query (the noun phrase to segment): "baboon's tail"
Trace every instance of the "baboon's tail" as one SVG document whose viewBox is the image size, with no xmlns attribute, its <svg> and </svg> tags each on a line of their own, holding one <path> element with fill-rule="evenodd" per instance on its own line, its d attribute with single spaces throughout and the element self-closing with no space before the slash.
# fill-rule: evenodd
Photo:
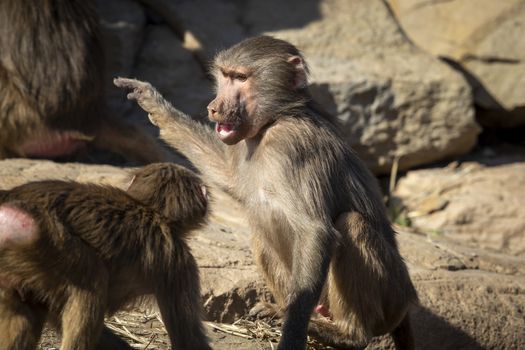
<svg viewBox="0 0 525 350">
<path fill-rule="evenodd" d="M 308 335 L 315 339 L 321 343 L 337 349 L 346 350 L 361 350 L 365 348 L 367 344 L 360 344 L 354 339 L 340 331 L 335 324 L 319 319 L 310 319 Z"/>
<path fill-rule="evenodd" d="M 391 333 L 393 339 L 395 344 L 396 350 L 414 350 L 415 348 L 414 340 L 412 330 L 409 314 L 407 313 L 403 319 L 400 323 Z"/>
<path fill-rule="evenodd" d="M 160 142 L 138 125 L 129 122 L 117 117 L 107 117 L 102 123 L 100 131 L 94 141 L 95 146 L 117 153 L 129 159 L 133 159 L 140 162 L 147 163 L 160 162 L 169 160 L 168 152 L 162 146 Z"/>
</svg>

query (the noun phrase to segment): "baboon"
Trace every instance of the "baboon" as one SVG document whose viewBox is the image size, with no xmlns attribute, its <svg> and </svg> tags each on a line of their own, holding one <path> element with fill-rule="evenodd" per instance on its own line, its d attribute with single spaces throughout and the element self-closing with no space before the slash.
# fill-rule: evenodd
<svg viewBox="0 0 525 350">
<path fill-rule="evenodd" d="M 217 54 L 212 68 L 217 81 L 217 96 L 208 106 L 209 118 L 215 125 L 216 137 L 212 129 L 193 120 L 170 105 L 149 83 L 119 77 L 114 81 L 117 86 L 132 90 L 128 95 L 147 112 L 152 123 L 160 127 L 160 137 L 188 158 L 201 172 L 208 183 L 221 187 L 246 208 L 253 233 L 255 258 L 285 317 L 278 350 L 305 349 L 308 324 L 312 333 L 328 344 L 342 348 L 363 348 L 373 336 L 391 333 L 398 349 L 412 349 L 413 344 L 408 312 L 409 306 L 417 302 L 417 295 L 397 246 L 395 235 L 388 218 L 376 180 L 336 131 L 311 98 L 307 88 L 308 69 L 302 54 L 290 43 L 266 35 L 246 40 Z M 322 316 L 309 322 L 314 310 Z"/>
<path fill-rule="evenodd" d="M 203 224 L 207 209 L 207 197 L 204 185 L 195 174 L 179 166 L 164 164 L 153 164 L 137 171 L 127 193 L 112 187 L 61 181 L 44 181 L 25 184 L 6 191 L 0 191 L 0 312 L 0 349 L 35 349 L 46 319 L 62 333 L 62 349 L 132 349 L 103 325 L 104 316 L 112 314 L 141 297 L 152 294 L 156 299 L 171 342 L 174 349 L 211 349 L 202 325 L 202 311 L 198 268 L 185 239 L 190 232 Z"/>
<path fill-rule="evenodd" d="M 104 102 L 103 89 L 104 70 L 103 55 L 100 39 L 98 17 L 91 0 L 47 1 L 15 0 L 1 0 L 0 5 L 0 159 L 10 157 L 59 158 L 69 157 L 91 144 L 143 162 L 161 161 L 167 158 L 165 152 L 155 139 L 135 125 L 109 115 Z"/>
</svg>

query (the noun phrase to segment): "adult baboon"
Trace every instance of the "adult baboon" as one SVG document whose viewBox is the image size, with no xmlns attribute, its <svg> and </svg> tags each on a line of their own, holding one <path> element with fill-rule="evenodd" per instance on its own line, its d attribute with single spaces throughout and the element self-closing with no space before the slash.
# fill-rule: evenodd
<svg viewBox="0 0 525 350">
<path fill-rule="evenodd" d="M 193 120 L 173 107 L 148 83 L 120 78 L 115 80 L 115 85 L 132 90 L 127 98 L 135 99 L 159 128 L 161 137 L 169 144 L 186 156 L 202 173 L 208 181 L 224 189 L 246 207 L 254 237 L 254 252 L 256 260 L 285 316 L 279 349 L 304 349 L 310 317 L 314 309 L 333 320 L 322 318 L 312 323 L 311 330 L 327 343 L 341 347 L 364 347 L 371 337 L 391 332 L 398 348 L 413 349 L 413 344 L 408 312 L 409 306 L 417 301 L 417 295 L 397 246 L 394 232 L 388 219 L 375 178 L 338 135 L 333 125 L 320 115 L 307 90 L 307 66 L 301 53 L 291 43 L 265 36 L 246 40 L 216 55 L 213 71 L 217 80 L 217 97 L 208 105 L 209 117 L 215 124 L 216 137 L 211 129 Z"/>
<path fill-rule="evenodd" d="M 45 181 L 29 183 L 0 193 L 0 350 L 35 349 L 46 318 L 63 333 L 61 349 L 132 349 L 103 325 L 104 316 L 113 314 L 140 297 L 151 294 L 156 298 L 167 331 L 174 349 L 210 349 L 202 324 L 202 311 L 198 268 L 185 239 L 189 232 L 202 225 L 207 211 L 207 200 L 205 188 L 199 178 L 190 171 L 178 166 L 166 164 L 154 164 L 137 171 L 127 193 L 112 187 L 61 181 Z"/>
<path fill-rule="evenodd" d="M 98 17 L 90 0 L 47 1 L 15 0 L 1 0 L 0 5 L 0 158 L 15 157 L 57 158 L 71 155 L 90 144 L 119 153 L 126 157 L 146 162 L 165 160 L 164 151 L 154 139 L 137 126 L 109 115 L 104 103 L 103 88 L 103 54 L 99 37 Z"/>
</svg>

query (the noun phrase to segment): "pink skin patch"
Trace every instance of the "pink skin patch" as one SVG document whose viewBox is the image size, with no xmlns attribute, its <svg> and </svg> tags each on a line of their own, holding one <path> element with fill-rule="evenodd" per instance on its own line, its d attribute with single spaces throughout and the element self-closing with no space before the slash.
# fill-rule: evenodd
<svg viewBox="0 0 525 350">
<path fill-rule="evenodd" d="M 315 307 L 314 311 L 324 317 L 329 318 L 331 319 L 331 315 L 329 309 L 322 304 L 320 304 Z"/>
<path fill-rule="evenodd" d="M 234 124 L 228 123 L 223 123 L 217 122 L 215 125 L 215 130 L 221 140 L 225 140 L 232 136 L 236 131 L 236 127 Z"/>
<path fill-rule="evenodd" d="M 19 149 L 22 154 L 31 157 L 48 157 L 50 158 L 69 155 L 75 153 L 86 145 L 89 140 L 90 142 L 93 138 L 74 131 L 66 132 L 51 131 L 37 137 L 30 139 L 23 143 Z"/>
<path fill-rule="evenodd" d="M 13 205 L 8 204 L 0 205 L 0 249 L 13 246 L 29 244 L 35 241 L 38 236 L 37 226 L 33 217 L 25 211 Z"/>
</svg>

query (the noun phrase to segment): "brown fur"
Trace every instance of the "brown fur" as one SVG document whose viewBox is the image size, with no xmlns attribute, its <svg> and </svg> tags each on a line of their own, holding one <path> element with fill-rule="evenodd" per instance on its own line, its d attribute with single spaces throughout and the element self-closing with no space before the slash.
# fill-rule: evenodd
<svg viewBox="0 0 525 350">
<path fill-rule="evenodd" d="M 404 262 L 399 253 L 394 232 L 389 222 L 376 180 L 354 153 L 339 137 L 332 123 L 319 113 L 319 108 L 311 99 L 306 86 L 307 66 L 300 52 L 287 42 L 264 36 L 246 40 L 218 54 L 215 63 L 214 72 L 218 82 L 217 96 L 209 105 L 209 116 L 219 133 L 221 123 L 233 131 L 215 137 L 211 129 L 193 120 L 170 105 L 150 84 L 129 79 L 115 79 L 115 85 L 133 90 L 127 97 L 136 100 L 158 127 L 164 140 L 186 156 L 202 173 L 209 182 L 226 190 L 246 208 L 254 235 L 254 256 L 285 317 L 279 349 L 304 349 L 309 320 L 316 304 L 321 303 L 331 314 L 334 321 L 320 320 L 313 321 L 310 330 L 324 341 L 345 348 L 361 348 L 374 336 L 391 332 L 394 337 L 411 336 L 410 332 L 397 332 L 396 327 L 409 328 L 408 307 L 418 299 Z M 414 343 L 396 339 L 396 344 L 408 344 L 403 348 L 410 349 Z"/>
<path fill-rule="evenodd" d="M 31 157 L 60 158 L 76 153 L 87 145 L 92 144 L 144 162 L 158 161 L 166 158 L 164 151 L 155 140 L 138 127 L 118 118 L 108 116 L 103 95 L 104 60 L 99 35 L 99 22 L 92 1 L 78 0 L 58 1 L 2 0 L 0 4 L 0 159 L 8 157 Z"/>
<path fill-rule="evenodd" d="M 62 349 L 129 348 L 126 344 L 103 327 L 103 316 L 112 314 L 142 296 L 151 294 L 155 296 L 174 349 L 210 349 L 202 324 L 201 299 L 197 265 L 184 238 L 189 231 L 202 225 L 207 211 L 207 202 L 201 181 L 190 171 L 178 166 L 167 164 L 154 164 L 137 171 L 128 193 L 111 187 L 60 181 L 44 181 L 25 184 L 3 193 L 0 199 L 0 212 L 5 224 L 6 207 L 15 208 L 20 215 L 14 218 L 37 230 L 33 240 L 16 244 L 5 241 L 2 246 L 2 235 L 9 237 L 10 233 L 0 230 L 0 327 L 0 349 L 35 349 L 45 317 L 62 330 Z M 7 222 L 13 226 L 19 222 Z"/>
</svg>

